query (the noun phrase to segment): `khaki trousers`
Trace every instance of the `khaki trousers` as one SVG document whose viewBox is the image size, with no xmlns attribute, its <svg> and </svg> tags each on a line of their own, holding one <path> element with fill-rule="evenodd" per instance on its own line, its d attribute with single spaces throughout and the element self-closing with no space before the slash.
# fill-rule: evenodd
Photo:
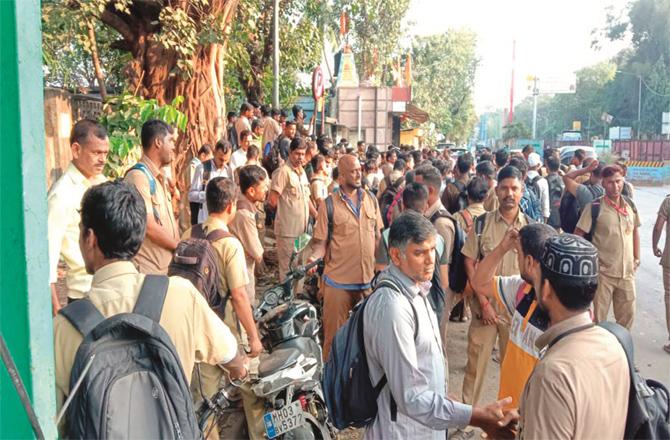
<svg viewBox="0 0 670 440">
<path fill-rule="evenodd" d="M 497 336 L 499 340 L 499 351 L 501 362 L 504 357 L 507 343 L 509 339 L 509 317 L 506 311 L 500 310 L 500 305 L 494 300 L 490 303 L 499 316 L 498 325 L 485 325 L 481 319 L 481 308 L 479 302 L 476 298 L 469 298 L 472 312 L 472 317 L 468 333 L 467 359 L 462 395 L 463 403 L 475 405 L 480 398 L 488 364 Z"/>
<path fill-rule="evenodd" d="M 598 287 L 594 299 L 594 314 L 596 322 L 606 321 L 611 303 L 612 304 L 616 322 L 630 330 L 633 323 L 635 312 L 635 302 L 636 296 L 635 281 L 634 277 L 626 278 L 614 278 L 600 273 L 598 283 Z"/>
<path fill-rule="evenodd" d="M 670 267 L 663 267 L 663 278 L 664 292 L 664 296 L 666 315 L 666 322 L 668 334 L 670 340 Z"/>
<path fill-rule="evenodd" d="M 251 391 L 250 383 L 246 382 L 240 388 L 250 440 L 265 440 L 265 431 L 263 417 L 265 410 L 263 400 L 259 398 Z M 200 369 L 201 384 L 196 370 L 193 374 L 191 385 L 191 391 L 197 406 L 202 399 L 200 387 L 205 395 L 210 397 L 223 385 L 224 373 L 220 367 L 199 363 Z M 247 334 L 240 324 L 229 300 L 226 310 L 224 322 L 230 329 L 237 340 L 240 351 L 248 348 Z M 259 362 L 257 358 L 252 358 L 249 364 L 249 375 L 257 375 Z M 218 427 L 214 427 L 209 435 L 208 440 L 219 440 Z M 210 430 L 207 426 L 205 433 Z"/>
<path fill-rule="evenodd" d="M 350 312 L 358 302 L 370 293 L 370 289 L 362 290 L 346 290 L 334 288 L 323 283 L 323 307 L 322 318 L 324 330 L 324 335 L 323 356 L 324 362 L 327 361 L 333 338 L 340 327 L 347 321 Z"/>
</svg>

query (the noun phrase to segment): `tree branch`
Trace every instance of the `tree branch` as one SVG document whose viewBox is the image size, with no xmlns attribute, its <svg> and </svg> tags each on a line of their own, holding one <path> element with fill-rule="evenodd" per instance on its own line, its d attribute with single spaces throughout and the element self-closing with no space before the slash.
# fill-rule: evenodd
<svg viewBox="0 0 670 440">
<path fill-rule="evenodd" d="M 119 32 L 123 39 L 130 43 L 134 43 L 136 39 L 136 35 L 132 30 L 129 24 L 125 21 L 118 15 L 106 8 L 102 14 L 101 13 L 100 19 L 103 23 Z"/>
</svg>

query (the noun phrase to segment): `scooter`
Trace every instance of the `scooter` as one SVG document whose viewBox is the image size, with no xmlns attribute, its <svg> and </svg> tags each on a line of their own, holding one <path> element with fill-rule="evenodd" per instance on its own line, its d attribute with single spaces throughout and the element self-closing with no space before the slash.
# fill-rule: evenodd
<svg viewBox="0 0 670 440">
<path fill-rule="evenodd" d="M 263 419 L 267 439 L 334 439 L 334 429 L 329 421 L 320 382 L 323 365 L 321 348 L 318 335 L 320 327 L 316 309 L 310 302 L 296 299 L 293 287 L 296 281 L 301 280 L 311 268 L 319 264 L 319 260 L 300 267 L 293 267 L 294 258 L 309 244 L 309 236 L 304 235 L 296 239 L 289 266 L 290 271 L 284 281 L 271 287 L 264 292 L 260 303 L 253 313 L 258 325 L 264 347 L 269 353 L 261 355 L 257 378 L 251 378 L 251 391 L 264 401 L 266 410 Z M 227 384 L 209 399 L 204 400 L 196 413 L 202 430 L 212 416 L 218 417 L 230 410 L 233 401 L 231 384 Z"/>
</svg>

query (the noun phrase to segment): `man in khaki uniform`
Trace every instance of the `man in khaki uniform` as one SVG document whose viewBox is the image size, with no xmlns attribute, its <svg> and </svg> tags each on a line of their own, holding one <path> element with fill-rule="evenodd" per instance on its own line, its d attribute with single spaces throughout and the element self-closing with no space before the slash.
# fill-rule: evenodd
<svg viewBox="0 0 670 440">
<path fill-rule="evenodd" d="M 440 271 L 440 283 L 445 296 L 445 302 L 443 311 L 439 325 L 442 342 L 446 360 L 447 330 L 450 312 L 453 302 L 454 295 L 449 286 L 449 266 L 454 247 L 455 225 L 455 219 L 445 208 L 440 199 L 440 189 L 442 181 L 440 172 L 434 166 L 420 166 L 415 171 L 415 182 L 425 185 L 428 191 L 428 206 L 424 216 L 431 221 L 437 232 L 443 239 L 445 246 L 444 252 L 446 253 L 445 264 Z"/>
<path fill-rule="evenodd" d="M 246 287 L 250 302 L 253 306 L 256 300 L 254 272 L 256 265 L 260 265 L 263 260 L 264 248 L 258 230 L 257 223 L 258 213 L 257 204 L 265 201 L 268 188 L 268 180 L 264 169 L 256 165 L 250 165 L 240 168 L 239 177 L 240 193 L 237 203 L 237 211 L 230 225 L 230 230 L 240 241 L 244 249 L 249 282 Z"/>
<path fill-rule="evenodd" d="M 600 273 L 597 292 L 594 301 L 594 313 L 596 322 L 606 321 L 611 303 L 613 306 L 616 322 L 630 330 L 634 321 L 636 292 L 635 285 L 635 273 L 640 263 L 640 246 L 638 229 L 641 223 L 637 210 L 630 199 L 624 198 L 621 194 L 624 183 L 623 170 L 616 164 L 604 168 L 602 172 L 602 183 L 606 195 L 586 205 L 574 233 L 582 237 L 592 231 L 592 242 L 599 252 Z M 600 211 L 593 229 L 592 208 L 593 203 L 599 203 Z"/>
<path fill-rule="evenodd" d="M 309 184 L 303 168 L 306 149 L 306 144 L 302 138 L 295 138 L 290 142 L 288 161 L 276 171 L 273 176 L 270 190 L 269 203 L 272 208 L 276 208 L 275 231 L 280 282 L 284 280 L 289 269 L 289 263 L 293 250 L 294 242 L 296 238 L 307 231 L 310 214 L 316 218 L 316 210 L 311 202 Z M 298 256 L 294 262 L 298 265 L 302 258 Z"/>
<path fill-rule="evenodd" d="M 135 186 L 146 203 L 147 227 L 145 241 L 134 259 L 143 274 L 166 274 L 173 252 L 177 247 L 179 235 L 178 225 L 173 212 L 168 180 L 162 171 L 163 167 L 170 165 L 173 158 L 175 137 L 173 129 L 163 121 L 157 120 L 149 120 L 143 124 L 141 134 L 143 153 L 141 160 L 129 170 L 125 177 L 125 181 Z"/>
<path fill-rule="evenodd" d="M 470 301 L 472 318 L 468 333 L 468 354 L 463 385 L 463 403 L 476 404 L 480 397 L 488 363 L 497 337 L 499 338 L 500 358 L 503 359 L 509 335 L 509 323 L 511 318 L 506 308 L 497 302 L 492 302 L 482 295 L 476 295 Z M 465 265 L 469 280 L 473 278 L 477 261 L 491 253 L 502 240 L 510 226 L 519 229 L 530 223 L 518 206 L 523 190 L 523 182 L 521 172 L 514 167 L 506 166 L 499 171 L 496 191 L 500 205 L 498 210 L 484 214 L 481 234 L 477 234 L 477 221 L 468 235 L 461 253 L 466 257 Z M 494 275 L 501 276 L 517 275 L 520 273 L 515 248 L 505 254 Z M 460 433 L 454 438 L 469 438 L 474 435 L 474 431 Z"/>
<path fill-rule="evenodd" d="M 550 327 L 536 339 L 536 346 L 543 354 L 530 376 L 521 397 L 518 439 L 623 439 L 627 415 L 630 384 L 628 363 L 624 351 L 614 335 L 592 323 L 589 310 L 597 285 L 599 252 L 587 241 L 574 235 L 563 234 L 547 239 L 541 263 L 541 275 L 533 274 L 533 282 L 539 306 L 549 315 Z"/>
<path fill-rule="evenodd" d="M 95 121 L 84 119 L 74 125 L 71 132 L 70 141 L 73 159 L 65 172 L 53 185 L 48 195 L 48 232 L 50 280 L 52 296 L 52 307 L 54 315 L 59 311 L 60 305 L 56 287 L 58 279 L 58 264 L 61 257 L 67 266 L 66 281 L 68 302 L 85 297 L 91 285 L 91 276 L 86 273 L 78 242 L 80 216 L 79 209 L 82 196 L 87 189 L 106 180 L 102 174 L 109 148 L 109 143 L 105 129 Z"/>
<path fill-rule="evenodd" d="M 253 316 L 250 302 L 246 288 L 249 282 L 247 274 L 243 247 L 238 239 L 231 235 L 211 243 L 219 258 L 220 289 L 228 297 L 223 301 L 227 304 L 223 321 L 231 330 L 236 339 L 241 350 L 247 351 L 252 361 L 249 369 L 253 372 L 258 366 L 256 359 L 262 350 L 262 346 Z M 228 225 L 236 215 L 237 188 L 233 180 L 222 177 L 216 177 L 207 184 L 206 195 L 208 218 L 201 224 L 205 235 L 215 230 L 229 232 Z M 194 372 L 191 389 L 197 404 L 201 399 L 201 386 L 207 398 L 217 391 L 223 376 L 219 370 L 203 363 L 200 367 L 200 376 Z M 247 387 L 242 387 L 244 408 L 251 436 L 255 439 L 263 437 L 262 417 L 263 411 L 262 404 Z M 192 234 L 192 228 L 184 233 L 182 240 L 190 238 Z"/>
<path fill-rule="evenodd" d="M 333 206 L 332 231 L 329 230 L 326 200 L 320 202 L 314 233 L 310 261 L 324 257 L 323 292 L 324 359 L 327 359 L 334 335 L 347 319 L 351 310 L 356 303 L 370 292 L 370 284 L 374 276 L 375 250 L 383 224 L 376 198 L 369 192 L 362 188 L 362 175 L 360 163 L 355 156 L 349 154 L 342 157 L 338 163 L 340 186 L 338 191 L 329 196 Z"/>
<path fill-rule="evenodd" d="M 145 275 L 138 272 L 131 260 L 142 244 L 146 225 L 146 216 L 144 202 L 137 191 L 126 183 L 117 181 L 104 183 L 89 189 L 82 199 L 81 212 L 80 246 L 87 272 L 93 275 L 92 285 L 87 297 L 103 316 L 108 317 L 118 314 L 131 312 L 135 306 Z M 245 357 L 238 354 L 235 340 L 230 331 L 209 307 L 205 299 L 190 282 L 178 277 L 170 278 L 160 323 L 170 337 L 175 347 L 187 379 L 190 379 L 194 364 L 198 362 L 226 368 L 232 380 L 246 377 Z M 70 391 L 70 376 L 76 353 L 83 338 L 64 316 L 57 315 L 54 320 L 54 343 L 57 404 L 59 410 Z"/>
<path fill-rule="evenodd" d="M 655 257 L 661 258 L 660 263 L 663 269 L 663 284 L 665 293 L 664 298 L 666 310 L 666 322 L 668 333 L 668 341 L 662 348 L 670 355 L 670 220 L 670 194 L 663 201 L 659 210 L 653 232 L 652 244 Z M 662 251 L 658 246 L 663 230 L 665 224 L 665 244 Z"/>
</svg>

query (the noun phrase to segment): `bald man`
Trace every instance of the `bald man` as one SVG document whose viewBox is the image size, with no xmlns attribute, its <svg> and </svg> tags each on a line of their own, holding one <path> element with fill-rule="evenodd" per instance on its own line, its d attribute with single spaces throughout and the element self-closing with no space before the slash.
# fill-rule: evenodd
<svg viewBox="0 0 670 440">
<path fill-rule="evenodd" d="M 326 256 L 323 277 L 323 292 L 324 359 L 327 359 L 334 334 L 347 319 L 350 311 L 357 302 L 370 293 L 371 282 L 374 276 L 375 251 L 383 225 L 378 204 L 374 195 L 362 188 L 362 172 L 358 157 L 348 154 L 339 159 L 338 168 L 340 179 L 340 189 L 320 202 L 318 210 L 310 261 Z M 332 220 L 329 222 L 327 204 L 332 206 Z M 329 223 L 333 226 L 329 231 Z"/>
</svg>

